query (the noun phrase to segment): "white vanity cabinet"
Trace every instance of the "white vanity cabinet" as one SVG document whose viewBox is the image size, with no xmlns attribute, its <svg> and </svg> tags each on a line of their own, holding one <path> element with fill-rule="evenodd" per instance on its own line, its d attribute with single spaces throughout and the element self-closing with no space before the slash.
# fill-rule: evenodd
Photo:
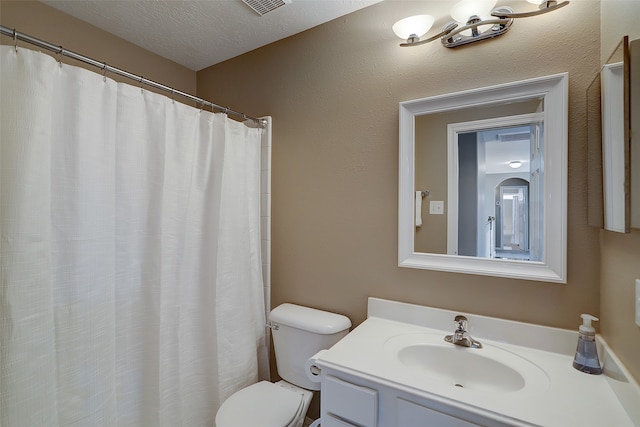
<svg viewBox="0 0 640 427">
<path fill-rule="evenodd" d="M 470 334 L 484 345 L 479 349 L 472 349 L 447 343 L 443 338 L 453 330 L 451 325 L 459 313 L 433 308 L 370 298 L 367 319 L 331 348 L 320 352 L 308 361 L 310 379 L 321 382 L 321 427 L 466 427 L 475 426 L 498 427 L 566 427 L 570 426 L 593 427 L 640 427 L 640 389 L 602 340 L 601 355 L 607 375 L 587 375 L 572 368 L 577 332 L 467 314 L 471 327 Z"/>
<path fill-rule="evenodd" d="M 485 418 L 471 412 L 465 412 L 442 403 L 419 396 L 364 375 L 352 374 L 323 365 L 321 379 L 321 427 L 430 427 L 514 426 L 523 424 L 509 424 L 495 420 Z"/>
</svg>

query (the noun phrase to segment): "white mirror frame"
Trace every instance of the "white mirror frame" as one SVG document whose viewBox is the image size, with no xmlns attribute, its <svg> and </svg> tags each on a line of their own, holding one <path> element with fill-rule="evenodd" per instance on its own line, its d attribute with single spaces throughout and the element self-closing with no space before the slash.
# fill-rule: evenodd
<svg viewBox="0 0 640 427">
<path fill-rule="evenodd" d="M 628 196 L 628 189 L 629 166 L 628 162 L 629 156 L 625 132 L 624 93 L 624 64 L 621 62 L 613 64 L 607 64 L 603 66 L 601 73 L 602 138 L 603 180 L 604 206 L 604 229 L 622 233 L 629 233 Z"/>
<path fill-rule="evenodd" d="M 567 202 L 568 136 L 568 73 L 554 75 L 420 99 L 401 102 L 399 110 L 399 177 L 398 266 L 403 267 L 561 283 L 567 283 Z M 545 133 L 544 160 L 545 167 L 544 176 L 545 202 L 544 211 L 544 262 L 539 262 L 482 258 L 442 254 L 420 253 L 414 251 L 415 227 L 414 219 L 415 147 L 415 117 L 439 112 L 493 105 L 542 98 Z"/>
</svg>

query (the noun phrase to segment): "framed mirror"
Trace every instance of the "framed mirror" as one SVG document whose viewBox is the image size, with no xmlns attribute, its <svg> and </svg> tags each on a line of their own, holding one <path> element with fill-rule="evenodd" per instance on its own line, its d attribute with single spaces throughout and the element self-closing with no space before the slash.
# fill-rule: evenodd
<svg viewBox="0 0 640 427">
<path fill-rule="evenodd" d="M 606 230 L 629 234 L 630 218 L 630 202 L 629 181 L 630 177 L 629 160 L 629 118 L 628 95 L 625 95 L 625 80 L 628 85 L 628 61 L 605 64 L 601 72 L 602 145 L 603 191 L 603 226 Z"/>
<path fill-rule="evenodd" d="M 568 74 L 555 75 L 404 102 L 400 102 L 398 266 L 533 280 L 566 283 L 567 136 Z"/>
<path fill-rule="evenodd" d="M 602 210 L 601 216 L 600 227 L 606 230 L 623 233 L 630 233 L 630 125 L 630 113 L 629 80 L 630 76 L 629 49 L 629 39 L 625 36 L 603 66 L 599 75 L 592 84 L 595 89 L 599 83 L 600 91 L 592 96 L 600 101 L 600 126 L 592 139 L 598 143 L 593 146 L 601 151 L 602 185 L 602 200 L 601 205 L 596 207 Z"/>
<path fill-rule="evenodd" d="M 631 228 L 640 228 L 640 148 L 640 89 L 640 39 L 631 41 L 625 36 L 607 60 L 587 91 L 587 101 L 589 179 L 588 184 L 589 203 L 588 209 L 589 225 L 620 233 L 629 233 Z"/>
</svg>

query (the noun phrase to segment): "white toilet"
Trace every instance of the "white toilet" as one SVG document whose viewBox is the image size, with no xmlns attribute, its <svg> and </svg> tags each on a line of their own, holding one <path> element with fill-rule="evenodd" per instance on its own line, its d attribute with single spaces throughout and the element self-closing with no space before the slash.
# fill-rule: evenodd
<svg viewBox="0 0 640 427">
<path fill-rule="evenodd" d="M 278 374 L 284 379 L 276 383 L 263 381 L 245 388 L 233 394 L 222 404 L 216 415 L 216 427 L 301 427 L 313 395 L 313 391 L 320 389 L 320 384 L 309 379 L 305 372 L 305 362 L 320 350 L 329 348 L 347 334 L 352 322 L 345 316 L 292 304 L 285 303 L 272 310 L 270 316 Z"/>
</svg>

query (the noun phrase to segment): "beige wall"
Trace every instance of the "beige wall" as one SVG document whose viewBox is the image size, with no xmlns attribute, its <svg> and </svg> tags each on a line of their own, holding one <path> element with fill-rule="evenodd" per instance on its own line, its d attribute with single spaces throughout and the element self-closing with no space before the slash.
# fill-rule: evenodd
<svg viewBox="0 0 640 427">
<path fill-rule="evenodd" d="M 640 380 L 640 328 L 634 323 L 635 279 L 640 277 L 640 230 L 632 229 L 630 234 L 621 234 L 605 231 L 600 231 L 601 265 L 600 281 L 601 285 L 601 316 L 602 334 L 623 362 L 632 372 L 636 379 Z M 640 26 L 637 19 L 640 14 L 640 2 L 633 0 L 604 0 L 602 4 L 601 29 L 602 39 L 601 57 L 603 64 L 625 34 L 632 40 L 640 38 Z"/>
<path fill-rule="evenodd" d="M 636 0 L 601 0 L 601 19 L 600 24 L 601 46 L 601 64 L 606 63 L 611 54 L 615 51 L 623 36 L 628 35 L 631 40 L 640 38 L 640 25 L 638 25 L 638 17 L 640 13 L 640 3 Z"/>
<path fill-rule="evenodd" d="M 288 301 L 344 313 L 357 325 L 366 317 L 366 297 L 373 296 L 572 329 L 580 323 L 579 313 L 587 312 L 599 315 L 599 288 L 600 262 L 598 230 L 587 227 L 585 93 L 599 68 L 599 32 L 600 7 L 597 2 L 572 2 L 570 6 L 550 14 L 516 22 L 510 32 L 498 39 L 456 49 L 444 49 L 438 42 L 414 48 L 400 48 L 390 28 L 397 19 L 423 10 L 425 2 L 387 1 L 199 72 L 198 77 L 199 96 L 211 97 L 254 115 L 273 115 L 273 160 L 272 305 Z M 569 144 L 568 285 L 397 268 L 398 103 L 405 100 L 566 71 L 570 75 Z"/>
<path fill-rule="evenodd" d="M 188 93 L 196 93 L 196 72 L 143 49 L 135 45 L 39 2 L 33 1 L 9 1 L 1 0 L 0 5 L 0 23 L 5 26 L 56 45 L 60 45 L 67 49 L 132 73 Z M 95 72 L 96 68 L 65 57 L 62 62 L 87 68 Z M 107 74 L 111 79 L 136 84 L 132 81 L 112 74 Z M 11 37 L 1 36 L 1 44 L 14 44 Z M 20 42 L 17 45 L 36 50 L 43 50 L 32 45 Z"/>
<path fill-rule="evenodd" d="M 636 326 L 634 321 L 635 317 L 634 307 L 635 297 L 635 279 L 640 277 L 640 230 L 632 229 L 631 234 L 622 234 L 605 231 L 601 231 L 600 235 L 601 255 L 601 313 L 600 317 L 602 326 L 601 331 L 604 337 L 625 365 L 634 375 L 636 379 L 640 381 L 640 327 Z"/>
</svg>

